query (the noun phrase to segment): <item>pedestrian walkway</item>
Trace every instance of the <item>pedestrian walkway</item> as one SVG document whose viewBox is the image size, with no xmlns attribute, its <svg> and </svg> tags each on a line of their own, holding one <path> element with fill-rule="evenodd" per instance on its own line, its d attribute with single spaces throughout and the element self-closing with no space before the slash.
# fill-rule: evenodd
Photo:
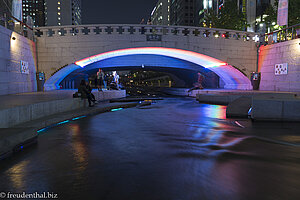
<svg viewBox="0 0 300 200">
<path fill-rule="evenodd" d="M 73 98 L 73 94 L 78 90 L 57 90 L 55 91 L 42 92 L 30 93 L 14 94 L 8 95 L 2 95 L 0 99 L 0 128 L 5 128 L 14 127 L 15 125 L 38 119 L 44 117 L 62 112 L 74 110 L 88 106 L 87 101 L 80 98 Z M 98 92 L 98 90 L 94 90 L 93 92 L 96 96 L 96 100 L 108 100 L 116 98 L 121 98 L 126 96 L 126 91 L 122 90 L 118 91 L 104 91 Z"/>
<path fill-rule="evenodd" d="M 163 91 L 168 94 L 180 96 L 186 96 L 195 97 L 199 94 L 204 95 L 242 95 L 240 96 L 249 95 L 273 95 L 277 97 L 281 96 L 285 97 L 291 95 L 293 95 L 300 96 L 300 92 L 291 92 L 275 91 L 271 91 L 251 90 L 238 90 L 218 89 L 199 89 L 193 90 L 189 92 L 188 90 L 190 90 L 187 88 L 165 88 Z"/>
<path fill-rule="evenodd" d="M 30 144 L 37 142 L 38 133 L 46 128 L 70 121 L 79 119 L 93 114 L 97 114 L 103 112 L 111 111 L 111 109 L 116 109 L 136 106 L 138 102 L 122 103 L 109 103 L 109 98 L 99 103 L 94 107 L 90 108 L 85 100 L 78 98 L 73 98 L 73 93 L 78 90 L 60 90 L 56 91 L 29 93 L 6 95 L 2 95 L 0 99 L 0 160 L 25 147 Z M 119 98 L 124 97 L 125 91 L 104 91 L 102 92 L 94 91 L 96 96 Z"/>
<path fill-rule="evenodd" d="M 76 92 L 78 90 L 56 90 L 54 91 L 40 92 L 24 93 L 5 95 L 1 95 L 0 98 L 0 110 L 19 106 L 23 106 L 26 105 L 52 101 L 57 100 L 69 99 L 73 98 L 72 94 Z"/>
</svg>

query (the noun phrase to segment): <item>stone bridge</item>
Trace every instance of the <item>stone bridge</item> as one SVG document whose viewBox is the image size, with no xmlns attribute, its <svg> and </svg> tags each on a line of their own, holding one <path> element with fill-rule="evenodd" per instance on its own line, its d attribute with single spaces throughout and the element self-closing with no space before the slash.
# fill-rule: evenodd
<svg viewBox="0 0 300 200">
<path fill-rule="evenodd" d="M 35 28 L 34 32 L 37 42 L 38 72 L 45 72 L 48 85 L 46 83 L 46 89 L 52 89 L 57 88 L 59 82 L 63 80 L 68 74 L 80 68 L 84 68 L 89 70 L 101 67 L 102 68 L 114 66 L 152 66 L 181 68 L 198 70 L 194 66 L 207 68 L 216 73 L 224 82 L 224 88 L 235 89 L 250 89 L 250 83 L 247 77 L 256 69 L 257 57 L 256 41 L 257 37 L 255 33 L 231 30 L 196 27 L 172 26 L 136 25 L 79 25 L 81 26 L 45 27 Z M 177 62 L 170 62 L 170 58 L 177 59 Z"/>
</svg>

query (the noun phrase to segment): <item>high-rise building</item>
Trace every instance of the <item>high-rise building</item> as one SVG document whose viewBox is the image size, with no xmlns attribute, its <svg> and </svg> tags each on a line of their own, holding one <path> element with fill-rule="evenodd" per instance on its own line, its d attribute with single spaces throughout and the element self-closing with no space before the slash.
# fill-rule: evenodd
<svg viewBox="0 0 300 200">
<path fill-rule="evenodd" d="M 9 29 L 13 30 L 17 32 L 22 33 L 22 0 L 1 0 L 0 3 L 0 24 L 4 26 Z"/>
<path fill-rule="evenodd" d="M 199 24 L 195 21 L 195 1 L 197 0 L 171 0 L 170 7 L 170 25 L 176 25 L 191 26 L 195 26 Z"/>
<path fill-rule="evenodd" d="M 170 25 L 170 1 L 172 0 L 158 0 L 158 1 L 151 14 L 151 20 L 153 25 Z"/>
<path fill-rule="evenodd" d="M 34 27 L 45 26 L 45 0 L 22 0 L 23 12 L 23 22 L 27 23 L 28 16 L 30 16 L 32 18 L 33 24 Z"/>
<path fill-rule="evenodd" d="M 266 23 L 265 25 L 264 23 L 264 19 L 268 16 L 264 14 L 266 10 L 270 5 L 274 6 L 275 2 L 275 0 L 256 0 L 256 5 L 255 20 L 253 20 L 252 26 L 253 26 L 256 32 L 263 32 L 267 31 Z M 277 22 L 274 22 L 274 26 L 276 23 Z"/>
<path fill-rule="evenodd" d="M 204 19 L 205 13 L 209 10 L 213 10 L 216 15 L 220 12 L 225 0 L 195 0 L 195 24 L 196 26 L 201 25 L 204 23 Z"/>
<path fill-rule="evenodd" d="M 8 18 L 9 20 L 11 15 L 12 9 L 12 0 L 1 0 L 0 3 L 0 25 L 4 26 L 7 25 Z"/>
<path fill-rule="evenodd" d="M 233 1 L 231 0 L 158 0 L 157 4 L 151 14 L 152 23 L 159 25 L 171 25 L 194 26 L 202 26 L 204 21 L 205 13 L 211 10 L 217 15 L 221 13 L 224 5 L 225 1 Z M 265 10 L 270 4 L 274 5 L 274 0 L 236 0 L 237 6 L 237 12 L 242 12 L 246 16 L 247 22 L 250 26 L 247 30 L 250 31 L 257 31 L 257 26 L 263 19 Z"/>
<path fill-rule="evenodd" d="M 72 25 L 76 25 L 81 24 L 81 0 L 45 0 L 45 12 L 46 18 L 45 16 L 46 22 L 46 26 L 51 26 Z"/>
</svg>

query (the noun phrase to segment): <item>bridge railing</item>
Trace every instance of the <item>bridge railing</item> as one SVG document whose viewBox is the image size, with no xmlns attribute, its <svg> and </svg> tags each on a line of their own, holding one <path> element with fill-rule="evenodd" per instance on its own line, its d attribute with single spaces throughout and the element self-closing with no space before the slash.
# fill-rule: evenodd
<svg viewBox="0 0 300 200">
<path fill-rule="evenodd" d="M 281 30 L 279 30 L 266 34 L 262 37 L 263 41 L 261 41 L 262 43 L 267 45 L 268 44 L 272 44 L 287 41 L 295 39 L 300 38 L 300 24 L 297 24 L 283 29 Z"/>
<path fill-rule="evenodd" d="M 19 34 L 31 40 L 33 40 L 33 28 L 27 24 L 17 18 L 13 16 L 12 16 L 11 12 L 7 11 L 8 12 L 3 12 L 3 9 L 0 9 L 0 26 L 2 26 L 9 30 L 10 30 Z"/>
<path fill-rule="evenodd" d="M 198 37 L 211 38 L 220 38 L 234 40 L 253 41 L 257 42 L 259 38 L 257 33 L 233 30 L 220 29 L 212 28 L 194 27 L 186 26 L 168 26 L 146 25 L 140 25 L 121 24 L 123 25 L 114 24 L 112 25 L 107 24 L 103 25 L 84 25 L 64 26 L 42 27 L 34 28 L 35 37 L 61 37 L 66 36 L 89 35 L 118 34 L 134 34 L 145 35 L 149 36 L 149 40 L 160 40 L 162 35 L 192 36 Z"/>
</svg>

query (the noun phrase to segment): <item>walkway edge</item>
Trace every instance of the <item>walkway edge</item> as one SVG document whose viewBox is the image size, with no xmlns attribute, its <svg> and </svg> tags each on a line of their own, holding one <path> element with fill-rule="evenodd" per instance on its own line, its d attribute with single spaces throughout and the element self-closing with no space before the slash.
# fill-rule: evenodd
<svg viewBox="0 0 300 200">
<path fill-rule="evenodd" d="M 0 161 L 10 156 L 15 152 L 22 150 L 27 144 L 31 144 L 36 142 L 39 135 L 38 131 L 48 127 L 53 127 L 59 125 L 58 123 L 68 120 L 71 120 L 75 118 L 79 118 L 83 116 L 85 117 L 107 112 L 111 111 L 112 109 L 136 107 L 140 103 L 136 102 L 129 103 L 108 103 L 104 106 L 83 108 L 71 111 L 63 112 L 52 115 L 29 122 L 24 123 L 19 125 L 12 128 L 2 129 L 2 131 L 11 132 L 0 139 Z"/>
</svg>

